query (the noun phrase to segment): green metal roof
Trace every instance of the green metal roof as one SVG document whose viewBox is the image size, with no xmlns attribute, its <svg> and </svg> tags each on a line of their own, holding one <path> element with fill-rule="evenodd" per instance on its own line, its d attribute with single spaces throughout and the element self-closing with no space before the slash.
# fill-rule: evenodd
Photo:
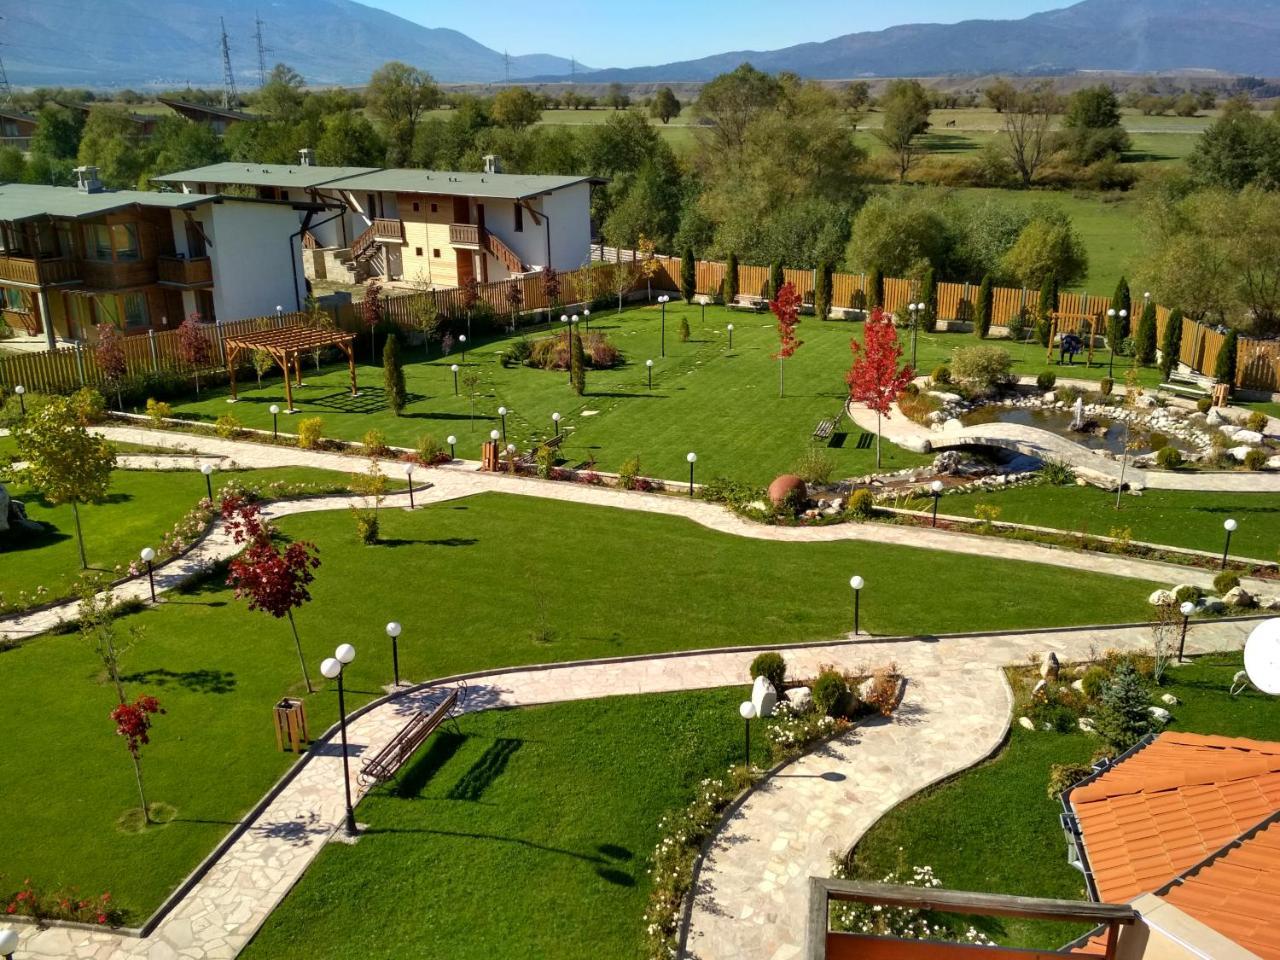
<svg viewBox="0 0 1280 960">
<path fill-rule="evenodd" d="M 334 187 L 346 190 L 366 190 L 477 197 L 515 200 L 527 198 L 589 181 L 593 178 L 579 176 L 528 175 L 455 172 L 409 169 L 386 169 L 344 179 Z"/>
<path fill-rule="evenodd" d="M 224 162 L 152 178 L 155 183 L 205 183 L 307 189 L 362 174 L 375 173 L 379 168 L 332 166 L 263 164 L 239 162 Z"/>
<path fill-rule="evenodd" d="M 99 216 L 134 204 L 158 208 L 184 209 L 225 199 L 217 195 L 150 192 L 127 190 L 86 193 L 77 188 L 26 184 L 2 184 L 0 188 L 0 221 L 19 221 L 45 216 L 78 219 Z"/>
</svg>

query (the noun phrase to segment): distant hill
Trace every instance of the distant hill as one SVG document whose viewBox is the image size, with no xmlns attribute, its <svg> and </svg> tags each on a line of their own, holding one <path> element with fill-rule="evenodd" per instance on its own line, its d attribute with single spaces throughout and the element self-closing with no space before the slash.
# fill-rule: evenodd
<svg viewBox="0 0 1280 960">
<path fill-rule="evenodd" d="M 97 87 L 136 87 L 221 86 L 223 76 L 219 42 L 219 16 L 226 19 L 237 85 L 246 88 L 256 85 L 258 74 L 255 17 L 262 17 L 268 67 L 283 61 L 298 70 L 309 84 L 361 84 L 387 60 L 401 60 L 426 69 L 442 82 L 500 82 L 507 75 L 503 55 L 454 30 L 428 28 L 352 0 L 94 0 L 32 0 L 26 3 L 4 4 L 3 58 L 10 83 L 23 86 L 54 85 Z M 570 73 L 569 59 L 534 53 L 510 58 L 510 76 Z"/>
<path fill-rule="evenodd" d="M 999 73 L 1044 74 L 1092 70 L 1149 72 L 1207 68 L 1233 74 L 1276 75 L 1280 70 L 1280 0 L 1085 0 L 1063 9 L 1032 15 L 1019 20 L 974 20 L 953 24 L 912 24 L 768 51 L 740 50 L 699 59 L 648 67 L 577 72 L 578 81 L 638 83 L 665 81 L 705 81 L 746 61 L 767 72 L 791 71 L 806 77 L 830 79 L 887 76 L 932 76 Z"/>
</svg>

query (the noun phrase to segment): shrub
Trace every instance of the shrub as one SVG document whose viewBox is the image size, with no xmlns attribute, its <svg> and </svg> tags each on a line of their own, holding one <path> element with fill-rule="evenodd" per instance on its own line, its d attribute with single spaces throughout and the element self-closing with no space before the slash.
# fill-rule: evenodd
<svg viewBox="0 0 1280 960">
<path fill-rule="evenodd" d="M 593 333 L 588 336 L 586 343 L 586 349 L 590 364 L 594 369 L 610 369 L 619 365 L 622 360 L 622 355 L 618 348 L 602 333 Z"/>
<path fill-rule="evenodd" d="M 1246 454 L 1244 460 L 1244 465 L 1248 470 L 1255 471 L 1263 470 L 1266 466 L 1269 458 L 1267 451 L 1259 448 L 1252 448 Z"/>
<path fill-rule="evenodd" d="M 951 370 L 954 377 L 963 382 L 972 384 L 982 390 L 991 390 L 1008 382 L 1011 377 L 1012 358 L 1008 352 L 1000 348 L 992 346 L 975 346 L 956 349 L 952 357 Z"/>
<path fill-rule="evenodd" d="M 717 476 L 701 486 L 697 492 L 700 498 L 713 502 L 723 503 L 736 508 L 742 508 L 751 503 L 766 500 L 767 496 L 764 490 L 751 484 L 721 476 Z"/>
<path fill-rule="evenodd" d="M 1175 601 L 1179 604 L 1186 602 L 1196 602 L 1203 598 L 1203 590 L 1197 586 L 1191 585 L 1184 585 L 1175 590 Z"/>
<path fill-rule="evenodd" d="M 1201 397 L 1196 402 L 1196 407 L 1197 411 L 1203 414 L 1207 414 L 1212 407 L 1212 400 L 1208 397 Z"/>
<path fill-rule="evenodd" d="M 637 480 L 640 479 L 641 461 L 639 456 L 635 455 L 626 459 L 619 468 L 618 479 L 619 485 L 622 489 L 633 490 L 637 488 Z"/>
<path fill-rule="evenodd" d="M 932 371 L 931 378 L 934 384 L 944 385 L 951 383 L 951 371 L 949 367 L 945 365 L 940 365 Z"/>
<path fill-rule="evenodd" d="M 995 504 L 978 504 L 974 510 L 975 518 L 979 520 L 984 527 L 986 527 L 998 520 L 1002 513 L 1002 508 Z"/>
<path fill-rule="evenodd" d="M 383 456 L 390 452 L 383 431 L 371 428 L 364 433 L 360 442 L 367 456 Z"/>
<path fill-rule="evenodd" d="M 575 332 L 572 336 L 570 356 L 570 374 L 573 391 L 579 396 L 584 395 L 586 382 L 586 361 L 583 346 L 583 337 Z"/>
<path fill-rule="evenodd" d="M 449 455 L 443 444 L 432 434 L 425 434 L 418 437 L 415 446 L 415 452 L 419 461 L 427 466 L 448 461 Z"/>
<path fill-rule="evenodd" d="M 682 317 L 678 327 L 678 333 L 679 341 L 683 343 L 688 342 L 691 336 L 691 332 L 687 318 Z"/>
<path fill-rule="evenodd" d="M 379 531 L 379 520 L 375 512 L 369 511 L 358 511 L 354 513 L 357 536 L 360 542 L 366 545 L 372 545 L 378 543 Z"/>
<path fill-rule="evenodd" d="M 81 387 L 70 396 L 71 409 L 78 423 L 83 426 L 95 424 L 104 419 L 106 407 L 105 400 L 99 391 L 91 387 Z"/>
<path fill-rule="evenodd" d="M 812 699 L 817 710 L 826 716 L 839 717 L 844 715 L 850 692 L 848 684 L 843 675 L 835 669 L 829 667 L 823 669 L 815 680 L 811 689 Z"/>
<path fill-rule="evenodd" d="M 985 339 L 989 334 L 992 319 L 994 290 L 994 281 L 992 276 L 988 274 L 983 277 L 979 287 L 978 298 L 974 315 L 974 333 L 977 337 Z"/>
<path fill-rule="evenodd" d="M 780 694 L 783 690 L 786 674 L 786 664 L 784 658 L 776 652 L 767 652 L 757 655 L 750 665 L 750 675 L 753 681 L 760 676 L 764 676 Z"/>
<path fill-rule="evenodd" d="M 1112 394 L 1114 387 L 1114 381 L 1109 377 L 1103 377 L 1099 384 L 1099 392 L 1104 396 L 1109 396 Z"/>
<path fill-rule="evenodd" d="M 1088 764 L 1051 764 L 1048 781 L 1047 792 L 1049 799 L 1057 802 L 1063 793 L 1088 776 L 1094 771 Z"/>
<path fill-rule="evenodd" d="M 848 515 L 859 520 L 868 520 L 876 514 L 876 501 L 873 493 L 867 489 L 860 489 L 854 491 L 848 498 L 846 509 Z"/>
<path fill-rule="evenodd" d="M 1227 593 L 1240 585 L 1240 578 L 1239 574 L 1233 571 L 1220 571 L 1214 578 L 1213 585 L 1215 593 L 1220 596 Z"/>
<path fill-rule="evenodd" d="M 556 471 L 557 457 L 556 449 L 545 443 L 536 448 L 535 457 L 538 476 L 543 479 L 553 479 Z"/>
<path fill-rule="evenodd" d="M 1025 338 L 1029 323 L 1029 319 L 1025 310 L 1019 310 L 1012 315 L 1007 324 L 1007 327 L 1010 339 L 1015 342 L 1022 342 Z"/>
<path fill-rule="evenodd" d="M 1070 485 L 1076 481 L 1076 475 L 1074 469 L 1064 461 L 1051 459 L 1043 462 L 1041 470 L 1041 476 L 1045 483 L 1056 486 Z"/>
<path fill-rule="evenodd" d="M 146 413 L 152 420 L 155 425 L 160 426 L 162 421 L 172 417 L 172 407 L 166 402 L 158 401 L 153 398 L 148 398 L 146 405 Z"/>
<path fill-rule="evenodd" d="M 1099 700 L 1105 691 L 1110 675 L 1104 667 L 1097 665 L 1092 665 L 1085 672 L 1081 679 L 1083 691 L 1086 698 L 1093 701 Z"/>
<path fill-rule="evenodd" d="M 1261 411 L 1252 411 L 1246 421 L 1246 429 L 1263 434 L 1266 430 L 1269 420 L 1268 416 Z"/>
<path fill-rule="evenodd" d="M 501 356 L 501 364 L 506 367 L 522 365 L 531 359 L 533 352 L 533 343 L 523 336 L 507 345 Z"/>
<path fill-rule="evenodd" d="M 1055 685 L 1049 685 L 1033 700 L 1028 709 L 1028 717 L 1040 728 L 1046 727 L 1058 733 L 1067 733 L 1075 731 L 1083 706 L 1062 694 L 1070 688 L 1060 688 Z"/>
<path fill-rule="evenodd" d="M 1215 363 L 1213 376 L 1220 383 L 1233 384 L 1237 363 L 1238 341 L 1238 333 L 1232 328 L 1227 333 L 1221 346 Z"/>
<path fill-rule="evenodd" d="M 384 390 L 388 406 L 396 417 L 400 416 L 408 401 L 405 377 L 399 354 L 399 346 L 398 337 L 393 334 L 388 336 L 385 342 L 383 353 Z"/>
<path fill-rule="evenodd" d="M 1056 384 L 1056 374 L 1051 371 L 1045 371 L 1038 374 L 1036 382 L 1038 388 L 1042 391 L 1049 391 L 1053 389 Z"/>
<path fill-rule="evenodd" d="M 224 439 L 233 439 L 239 435 L 242 429 L 242 424 L 233 414 L 225 413 L 218 417 L 215 423 L 215 432 L 218 437 Z"/>
<path fill-rule="evenodd" d="M 816 447 L 810 447 L 796 462 L 791 471 L 809 484 L 825 485 L 829 483 L 836 468 L 835 460 L 826 450 Z"/>
<path fill-rule="evenodd" d="M 872 675 L 872 681 L 868 686 L 863 702 L 868 707 L 884 717 L 890 716 L 897 705 L 898 694 L 900 687 L 896 667 L 886 667 L 878 670 Z"/>
<path fill-rule="evenodd" d="M 559 336 L 553 336 L 536 340 L 531 344 L 529 357 L 524 361 L 527 365 L 546 370 L 567 370 L 569 352 L 564 338 Z"/>
<path fill-rule="evenodd" d="M 303 449 L 318 449 L 322 441 L 323 420 L 319 417 L 311 417 L 301 420 L 298 424 L 298 446 Z"/>
<path fill-rule="evenodd" d="M 1184 466 L 1184 459 L 1182 454 L 1177 448 L 1170 446 L 1166 446 L 1158 451 L 1156 458 L 1156 462 L 1158 466 L 1164 469 L 1176 469 Z"/>
<path fill-rule="evenodd" d="M 1072 405 L 1076 400 L 1084 397 L 1084 392 L 1080 387 L 1069 385 L 1060 388 L 1057 392 L 1057 397 L 1058 401 L 1066 405 Z"/>
<path fill-rule="evenodd" d="M 1150 696 L 1147 685 L 1131 661 L 1124 661 L 1120 665 L 1105 688 L 1095 718 L 1096 731 L 1110 746 L 1119 751 L 1128 750 L 1151 731 L 1152 719 L 1149 712 Z"/>
</svg>

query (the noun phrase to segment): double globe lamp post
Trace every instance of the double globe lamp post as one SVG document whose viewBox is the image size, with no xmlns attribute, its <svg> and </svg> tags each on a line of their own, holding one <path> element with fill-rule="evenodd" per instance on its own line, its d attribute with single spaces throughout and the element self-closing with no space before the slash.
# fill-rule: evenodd
<svg viewBox="0 0 1280 960">
<path fill-rule="evenodd" d="M 356 651 L 351 644 L 341 644 L 336 649 L 333 657 L 325 659 L 320 666 L 321 674 L 327 679 L 337 679 L 338 685 L 339 720 L 342 753 L 346 813 L 345 828 L 348 836 L 355 836 L 357 832 L 351 793 L 349 769 L 349 753 L 347 733 L 344 688 L 344 669 L 355 659 Z"/>
<path fill-rule="evenodd" d="M 658 301 L 661 307 L 661 357 L 665 358 L 665 315 L 666 305 L 669 301 L 670 297 L 666 295 L 662 295 L 658 297 Z"/>
</svg>

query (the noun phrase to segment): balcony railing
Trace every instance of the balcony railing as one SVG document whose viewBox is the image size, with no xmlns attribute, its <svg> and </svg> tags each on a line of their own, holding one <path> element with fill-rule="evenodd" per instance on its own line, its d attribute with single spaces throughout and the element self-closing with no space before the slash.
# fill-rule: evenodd
<svg viewBox="0 0 1280 960">
<path fill-rule="evenodd" d="M 195 258 L 161 257 L 157 261 L 158 282 L 162 283 L 189 286 L 200 286 L 212 284 L 211 258 L 205 257 Z"/>
<path fill-rule="evenodd" d="M 403 222 L 398 219 L 375 219 L 372 224 L 375 238 L 381 241 L 404 242 Z"/>
<path fill-rule="evenodd" d="M 89 260 L 81 260 L 81 274 L 85 284 L 89 287 L 103 289 L 120 289 L 147 285 L 155 283 L 157 278 L 157 269 L 155 261 L 116 262 Z"/>
<path fill-rule="evenodd" d="M 35 259 L 0 255 L 0 281 L 26 284 L 31 286 L 77 281 L 81 276 L 78 262 L 70 259 Z"/>
<path fill-rule="evenodd" d="M 461 246 L 480 246 L 480 231 L 478 225 L 472 224 L 449 224 L 450 245 Z"/>
</svg>

